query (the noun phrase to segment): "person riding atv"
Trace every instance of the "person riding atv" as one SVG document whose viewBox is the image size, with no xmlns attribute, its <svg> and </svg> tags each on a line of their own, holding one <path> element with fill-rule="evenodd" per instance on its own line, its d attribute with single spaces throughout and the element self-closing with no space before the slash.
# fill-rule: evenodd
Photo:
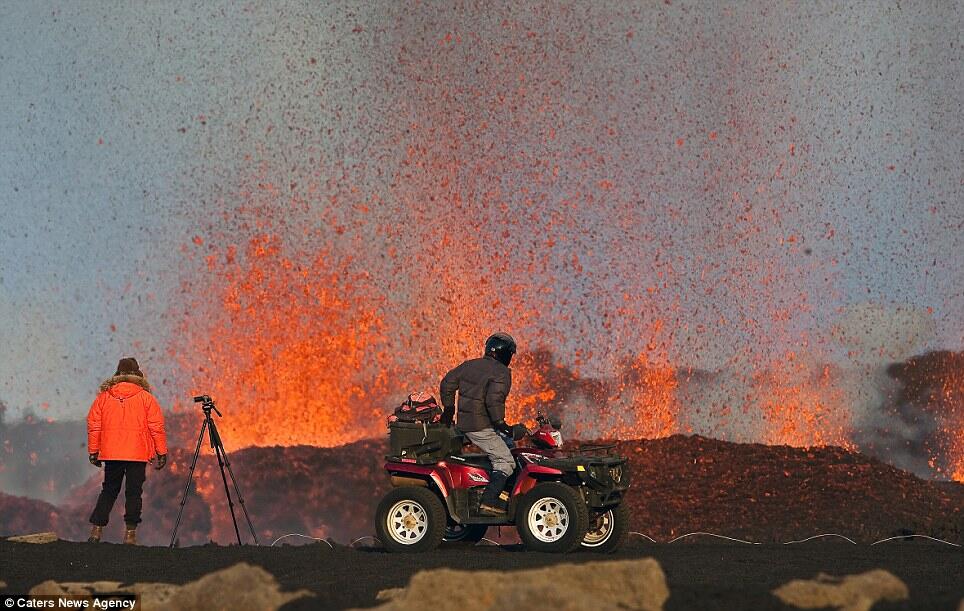
<svg viewBox="0 0 964 611">
<path fill-rule="evenodd" d="M 492 462 L 486 454 L 466 453 L 467 437 L 453 427 L 441 424 L 442 410 L 432 397 L 412 396 L 388 418 L 390 451 L 384 465 L 393 485 L 377 506 L 374 523 L 377 540 L 390 552 L 421 552 L 434 549 L 444 542 L 449 545 L 475 544 L 483 539 L 489 526 L 514 526 L 527 550 L 562 554 L 577 549 L 609 554 L 619 547 L 627 531 L 629 519 L 628 509 L 623 501 L 631 480 L 626 458 L 609 452 L 615 445 L 578 445 L 574 451 L 564 452 L 560 418 L 538 413 L 533 431 L 517 424 L 513 437 L 523 445 L 510 450 L 515 462 L 513 472 L 506 485 L 507 511 L 495 517 L 479 513 L 480 498 L 495 472 Z"/>
<path fill-rule="evenodd" d="M 503 516 L 506 512 L 502 495 L 506 482 L 513 472 L 515 461 L 506 442 L 499 431 L 512 438 L 513 428 L 505 422 L 505 401 L 511 389 L 511 372 L 509 365 L 517 348 L 512 336 L 501 332 L 491 335 L 485 342 L 483 357 L 465 361 L 447 373 L 440 382 L 440 397 L 443 408 L 442 423 L 452 425 L 456 410 L 456 393 L 458 393 L 458 407 L 457 428 L 489 457 L 493 470 L 489 481 L 482 494 L 478 513 L 490 516 Z"/>
</svg>

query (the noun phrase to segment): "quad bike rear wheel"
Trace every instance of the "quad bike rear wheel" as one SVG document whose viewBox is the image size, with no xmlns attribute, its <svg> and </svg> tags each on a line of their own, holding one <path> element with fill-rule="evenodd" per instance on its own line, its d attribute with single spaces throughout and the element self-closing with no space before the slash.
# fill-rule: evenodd
<svg viewBox="0 0 964 611">
<path fill-rule="evenodd" d="M 476 544 L 483 539 L 489 527 L 484 524 L 459 524 L 450 520 L 445 529 L 442 545 L 445 547 L 464 546 L 471 546 Z"/>
<path fill-rule="evenodd" d="M 433 550 L 439 546 L 445 533 L 446 521 L 446 511 L 437 495 L 426 487 L 404 486 L 395 488 L 388 492 L 379 504 L 376 511 L 375 526 L 377 536 L 386 549 L 391 552 L 420 552 Z"/>
<path fill-rule="evenodd" d="M 543 482 L 535 486 L 522 499 L 516 513 L 516 524 L 521 540 L 527 548 L 536 551 L 555 553 L 565 553 L 575 550 L 581 543 L 588 527 L 588 509 L 580 494 L 570 486 L 557 482 Z"/>
<path fill-rule="evenodd" d="M 581 542 L 581 546 L 584 551 L 590 551 L 598 553 L 613 553 L 622 543 L 628 530 L 629 514 L 628 508 L 621 504 L 608 511 L 591 515 L 587 532 Z"/>
</svg>

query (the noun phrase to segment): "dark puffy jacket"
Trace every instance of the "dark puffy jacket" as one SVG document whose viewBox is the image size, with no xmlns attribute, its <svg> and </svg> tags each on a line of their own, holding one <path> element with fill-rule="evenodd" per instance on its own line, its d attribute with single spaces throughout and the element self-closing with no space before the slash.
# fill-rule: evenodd
<svg viewBox="0 0 964 611">
<path fill-rule="evenodd" d="M 457 427 L 464 432 L 473 432 L 493 427 L 494 423 L 505 420 L 505 401 L 511 388 L 511 370 L 491 356 L 484 357 L 466 361 L 446 374 L 440 385 L 440 396 L 444 411 L 443 419 L 450 420 L 454 413 L 456 391 L 459 395 Z"/>
</svg>

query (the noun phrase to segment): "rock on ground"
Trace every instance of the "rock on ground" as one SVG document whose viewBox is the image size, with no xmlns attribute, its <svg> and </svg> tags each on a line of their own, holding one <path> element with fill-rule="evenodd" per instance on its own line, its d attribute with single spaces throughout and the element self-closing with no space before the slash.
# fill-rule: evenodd
<svg viewBox="0 0 964 611">
<path fill-rule="evenodd" d="M 821 573 L 815 580 L 793 580 L 772 591 L 783 603 L 803 609 L 832 608 L 842 611 L 869 611 L 877 601 L 898 601 L 907 600 L 909 593 L 907 586 L 898 578 L 886 570 L 878 569 L 864 573 L 837 578 Z"/>
<path fill-rule="evenodd" d="M 127 585 L 111 581 L 85 582 L 64 582 L 46 581 L 29 590 L 31 595 L 74 595 L 85 596 L 122 593 L 140 595 L 142 608 L 146 611 L 169 609 L 208 611 L 244 609 L 275 610 L 290 601 L 313 594 L 305 590 L 289 593 L 281 592 L 275 578 L 262 568 L 242 562 L 231 567 L 208 574 L 198 580 L 180 586 L 166 583 L 138 583 Z"/>
<path fill-rule="evenodd" d="M 59 583 L 52 580 L 47 580 L 30 589 L 29 594 L 35 596 L 43 595 L 48 596 L 87 596 L 113 594 L 135 594 L 140 596 L 142 608 L 148 610 L 164 608 L 168 603 L 179 586 L 163 583 L 137 583 L 123 586 L 121 582 L 113 581 L 81 582 L 65 582 Z"/>
<path fill-rule="evenodd" d="M 52 532 L 43 532 L 39 533 L 36 533 L 11 537 L 8 538 L 9 541 L 14 542 L 23 543 L 44 544 L 58 541 L 58 537 L 56 533 Z"/>
<path fill-rule="evenodd" d="M 388 602 L 377 608 L 381 611 L 413 611 L 457 609 L 463 611 L 546 608 L 562 611 L 637 609 L 647 611 L 660 611 L 670 595 L 664 574 L 658 562 L 650 558 L 635 560 L 593 562 L 578 565 L 562 564 L 544 568 L 512 572 L 494 571 L 459 571 L 448 569 L 438 569 L 420 572 L 413 576 L 407 588 L 397 592 L 387 591 Z M 459 588 L 448 588 L 443 585 L 453 583 L 465 584 Z"/>
<path fill-rule="evenodd" d="M 376 601 L 381 602 L 392 600 L 405 593 L 406 589 L 404 588 L 390 588 L 379 591 L 376 595 Z"/>
</svg>

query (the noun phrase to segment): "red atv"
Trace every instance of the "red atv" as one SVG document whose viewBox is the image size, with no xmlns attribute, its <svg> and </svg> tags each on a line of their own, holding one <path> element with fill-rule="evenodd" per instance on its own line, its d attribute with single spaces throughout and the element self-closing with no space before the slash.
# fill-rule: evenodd
<svg viewBox="0 0 964 611">
<path fill-rule="evenodd" d="M 507 514 L 503 517 L 481 516 L 478 511 L 482 492 L 489 480 L 492 465 L 485 454 L 464 454 L 465 438 L 456 429 L 439 424 L 412 422 L 390 422 L 392 453 L 384 463 L 394 487 L 381 501 L 376 511 L 375 524 L 377 536 L 388 551 L 396 552 L 420 552 L 434 549 L 444 542 L 474 544 L 481 540 L 489 526 L 515 525 L 525 546 L 536 551 L 566 553 L 580 548 L 606 553 L 614 551 L 620 544 L 627 530 L 629 513 L 621 502 L 630 484 L 626 459 L 606 453 L 614 446 L 582 447 L 576 455 L 563 454 L 559 420 L 539 414 L 535 431 L 525 431 L 526 447 L 515 447 L 511 450 L 516 460 L 516 468 L 507 482 L 503 500 L 508 492 Z"/>
</svg>

